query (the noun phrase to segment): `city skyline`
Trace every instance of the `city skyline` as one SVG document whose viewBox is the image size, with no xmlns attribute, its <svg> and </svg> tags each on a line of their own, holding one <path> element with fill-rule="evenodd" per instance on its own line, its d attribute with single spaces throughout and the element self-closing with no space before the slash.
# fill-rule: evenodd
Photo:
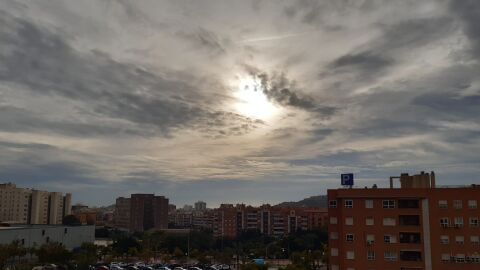
<svg viewBox="0 0 480 270">
<path fill-rule="evenodd" d="M 22 187 L 73 193 L 72 202 L 98 206 L 114 204 L 116 197 L 137 193 L 153 193 L 166 196 L 177 206 L 202 200 L 212 207 L 221 203 L 242 202 L 254 205 L 300 200 L 340 186 L 340 173 L 354 173 L 359 187 L 377 185 L 387 187 L 389 176 L 435 170 L 438 185 L 478 183 L 480 173 L 480 81 L 478 77 L 480 49 L 480 1 L 392 1 L 387 4 L 374 1 L 221 1 L 59 1 L 14 1 L 0 2 L 0 183 L 12 182 Z"/>
</svg>

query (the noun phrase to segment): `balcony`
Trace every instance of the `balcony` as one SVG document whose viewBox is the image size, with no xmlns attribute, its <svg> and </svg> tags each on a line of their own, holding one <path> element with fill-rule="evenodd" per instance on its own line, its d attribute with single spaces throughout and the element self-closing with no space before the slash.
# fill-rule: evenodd
<svg viewBox="0 0 480 270">
<path fill-rule="evenodd" d="M 422 261 L 421 251 L 400 251 L 400 260 L 403 261 Z"/>
<path fill-rule="evenodd" d="M 420 216 L 418 215 L 400 215 L 399 218 L 399 225 L 402 226 L 419 226 L 420 224 Z"/>
<path fill-rule="evenodd" d="M 420 233 L 402 232 L 400 232 L 399 237 L 399 239 L 400 243 L 419 244 L 421 243 L 421 237 Z"/>
<path fill-rule="evenodd" d="M 398 208 L 403 209 L 418 209 L 419 207 L 419 200 L 417 199 L 402 199 L 398 200 Z"/>
</svg>

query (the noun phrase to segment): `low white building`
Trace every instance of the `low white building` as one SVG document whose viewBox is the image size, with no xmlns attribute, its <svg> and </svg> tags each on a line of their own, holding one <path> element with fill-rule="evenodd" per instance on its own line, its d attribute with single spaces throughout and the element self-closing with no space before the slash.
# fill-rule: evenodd
<svg viewBox="0 0 480 270">
<path fill-rule="evenodd" d="M 95 225 L 87 226 L 74 226 L 52 225 L 12 225 L 5 227 L 0 227 L 0 244 L 9 244 L 16 240 L 17 240 L 25 246 L 23 247 L 39 247 L 44 244 L 48 243 L 57 242 L 62 244 L 69 250 L 79 247 L 85 242 L 94 243 L 95 239 Z"/>
</svg>

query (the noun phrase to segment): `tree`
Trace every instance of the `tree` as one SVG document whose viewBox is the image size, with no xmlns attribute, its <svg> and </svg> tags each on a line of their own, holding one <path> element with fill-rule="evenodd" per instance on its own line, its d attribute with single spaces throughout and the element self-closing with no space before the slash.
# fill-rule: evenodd
<svg viewBox="0 0 480 270">
<path fill-rule="evenodd" d="M 131 248 L 135 248 L 137 251 L 141 247 L 139 242 L 136 238 L 129 236 L 120 236 L 116 238 L 115 237 L 112 247 L 113 251 L 119 256 L 129 255 L 128 254 L 128 253 Z"/>
<path fill-rule="evenodd" d="M 66 215 L 62 220 L 62 224 L 68 226 L 80 226 L 81 224 L 80 220 L 75 216 L 73 215 Z"/>
<path fill-rule="evenodd" d="M 72 253 L 65 249 L 65 248 L 62 244 L 58 243 L 50 243 L 42 245 L 37 251 L 37 254 L 39 262 L 42 263 L 64 263 L 68 262 L 71 258 L 72 257 Z"/>
<path fill-rule="evenodd" d="M 92 243 L 83 243 L 80 248 L 74 255 L 74 257 L 78 264 L 78 270 L 87 270 L 89 266 L 90 265 L 96 263 L 96 262 L 98 258 L 98 248 Z"/>
<path fill-rule="evenodd" d="M 19 241 L 13 241 L 12 243 L 4 245 L 0 245 L 0 269 L 3 269 L 8 262 L 8 261 L 13 259 L 13 264 L 15 263 L 15 259 L 18 255 L 20 257 L 26 255 L 27 251 L 20 243 Z"/>
</svg>

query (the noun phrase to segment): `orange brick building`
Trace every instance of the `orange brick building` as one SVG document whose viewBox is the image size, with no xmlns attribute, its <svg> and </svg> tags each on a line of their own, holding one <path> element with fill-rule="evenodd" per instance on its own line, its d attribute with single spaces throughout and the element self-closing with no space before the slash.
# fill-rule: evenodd
<svg viewBox="0 0 480 270">
<path fill-rule="evenodd" d="M 298 208 L 278 207 L 267 205 L 263 205 L 259 207 L 247 206 L 243 204 L 223 204 L 218 208 L 213 211 L 213 230 L 216 237 L 234 238 L 240 234 L 243 230 L 258 230 L 263 234 L 275 236 L 283 236 L 301 230 L 310 230 L 327 226 L 328 216 L 327 210 L 322 208 Z"/>
<path fill-rule="evenodd" d="M 477 207 L 477 200 L 480 200 L 480 186 L 473 185 L 462 187 L 435 187 L 435 174 L 422 173 L 412 176 L 405 174 L 390 179 L 390 188 L 340 189 L 328 190 L 329 208 L 329 261 L 331 270 L 433 270 L 463 269 L 467 270 L 480 269 L 480 228 L 479 223 L 480 211 Z M 401 184 L 400 188 L 393 188 L 393 181 L 399 177 Z"/>
</svg>

